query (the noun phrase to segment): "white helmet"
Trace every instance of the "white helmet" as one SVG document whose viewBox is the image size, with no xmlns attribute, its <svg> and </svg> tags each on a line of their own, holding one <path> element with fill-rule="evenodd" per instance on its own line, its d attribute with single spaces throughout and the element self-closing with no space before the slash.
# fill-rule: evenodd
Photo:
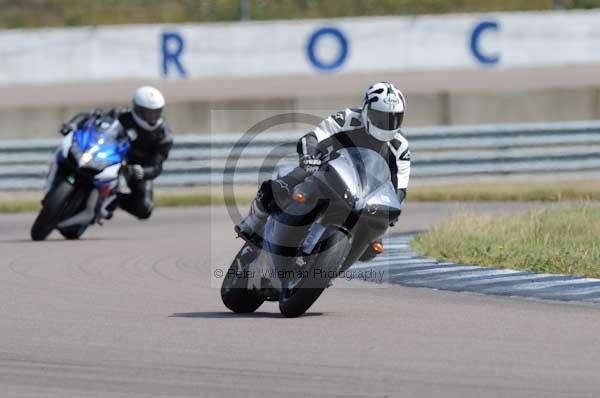
<svg viewBox="0 0 600 398">
<path fill-rule="evenodd" d="M 400 130 L 403 120 L 406 107 L 406 102 L 402 93 L 393 84 L 386 82 L 379 82 L 369 87 L 365 94 L 365 99 L 362 111 L 362 120 L 367 132 L 376 139 L 382 141 L 391 141 Z"/>
<path fill-rule="evenodd" d="M 144 86 L 137 89 L 134 93 L 132 102 L 133 106 L 133 118 L 137 124 L 146 130 L 154 130 L 162 125 L 163 121 L 162 114 L 165 103 L 165 99 L 159 90 L 153 87 L 148 86 Z"/>
</svg>

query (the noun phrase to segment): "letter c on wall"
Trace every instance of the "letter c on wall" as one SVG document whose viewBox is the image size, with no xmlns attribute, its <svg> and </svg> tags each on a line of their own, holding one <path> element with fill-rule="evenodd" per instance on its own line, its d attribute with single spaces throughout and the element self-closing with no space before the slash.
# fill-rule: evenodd
<svg viewBox="0 0 600 398">
<path fill-rule="evenodd" d="M 492 66 L 499 63 L 500 59 L 500 55 L 497 53 L 493 54 L 485 53 L 482 49 L 480 43 L 481 37 L 485 31 L 492 31 L 496 32 L 500 30 L 500 26 L 498 22 L 492 21 L 484 21 L 477 24 L 473 30 L 471 36 L 470 43 L 470 47 L 472 55 L 482 64 L 488 66 Z"/>
</svg>

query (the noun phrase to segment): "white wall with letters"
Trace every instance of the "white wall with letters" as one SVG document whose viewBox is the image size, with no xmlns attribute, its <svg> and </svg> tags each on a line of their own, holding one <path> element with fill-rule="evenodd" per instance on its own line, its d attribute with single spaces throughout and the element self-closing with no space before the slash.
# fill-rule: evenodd
<svg viewBox="0 0 600 398">
<path fill-rule="evenodd" d="M 378 72 L 473 70 L 484 68 L 509 68 L 581 65 L 600 65 L 600 11 L 571 11 L 562 12 L 502 13 L 404 17 L 355 18 L 345 19 L 165 25 L 139 25 L 53 29 L 0 31 L 0 85 L 39 85 L 44 84 L 136 80 L 235 78 L 281 76 L 308 76 L 320 74 L 360 74 Z"/>
</svg>

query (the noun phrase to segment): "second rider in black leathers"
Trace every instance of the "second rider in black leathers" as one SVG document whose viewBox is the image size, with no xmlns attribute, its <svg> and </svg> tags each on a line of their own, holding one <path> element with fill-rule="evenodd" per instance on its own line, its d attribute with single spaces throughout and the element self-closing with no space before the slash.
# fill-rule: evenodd
<svg viewBox="0 0 600 398">
<path fill-rule="evenodd" d="M 152 87 L 146 86 L 137 89 L 134 94 L 131 108 L 115 108 L 106 113 L 110 116 L 118 119 L 129 138 L 131 145 L 128 164 L 123 173 L 131 192 L 124 194 L 119 194 L 115 201 L 108 206 L 105 218 L 111 218 L 113 210 L 118 206 L 140 219 L 147 219 L 151 216 L 153 209 L 153 180 L 162 173 L 164 161 L 168 158 L 173 142 L 171 131 L 163 117 L 163 111 L 165 104 L 164 98 L 160 91 Z M 81 126 L 87 119 L 95 113 L 101 113 L 100 109 L 89 113 L 83 113 L 77 115 L 61 127 L 61 133 L 65 135 Z"/>
</svg>

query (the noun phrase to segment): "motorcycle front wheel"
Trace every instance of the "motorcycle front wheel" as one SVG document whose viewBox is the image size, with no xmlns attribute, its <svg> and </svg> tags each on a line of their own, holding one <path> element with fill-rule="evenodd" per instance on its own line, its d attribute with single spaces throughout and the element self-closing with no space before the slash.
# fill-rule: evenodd
<svg viewBox="0 0 600 398">
<path fill-rule="evenodd" d="M 41 241 L 45 240 L 55 227 L 59 221 L 64 209 L 68 205 L 68 201 L 74 190 L 74 186 L 65 181 L 61 181 L 54 186 L 46 195 L 43 202 L 43 206 L 34 223 L 31 229 L 31 237 L 33 241 Z"/>
<path fill-rule="evenodd" d="M 247 243 L 246 243 L 238 253 L 224 277 L 221 289 L 221 297 L 224 304 L 228 309 L 236 313 L 251 313 L 255 311 L 262 305 L 265 300 L 252 291 L 248 289 L 248 283 L 247 272 L 249 263 L 256 254 L 251 251 L 257 250 Z"/>
<path fill-rule="evenodd" d="M 280 297 L 279 308 L 282 315 L 287 318 L 293 318 L 301 316 L 313 305 L 329 284 L 335 272 L 343 262 L 348 252 L 349 244 L 348 236 L 343 232 L 338 230 L 329 235 L 326 241 L 318 243 L 315 248 L 314 253 L 309 260 L 311 265 L 308 272 L 304 272 L 305 276 L 290 287 L 284 288 Z"/>
</svg>

